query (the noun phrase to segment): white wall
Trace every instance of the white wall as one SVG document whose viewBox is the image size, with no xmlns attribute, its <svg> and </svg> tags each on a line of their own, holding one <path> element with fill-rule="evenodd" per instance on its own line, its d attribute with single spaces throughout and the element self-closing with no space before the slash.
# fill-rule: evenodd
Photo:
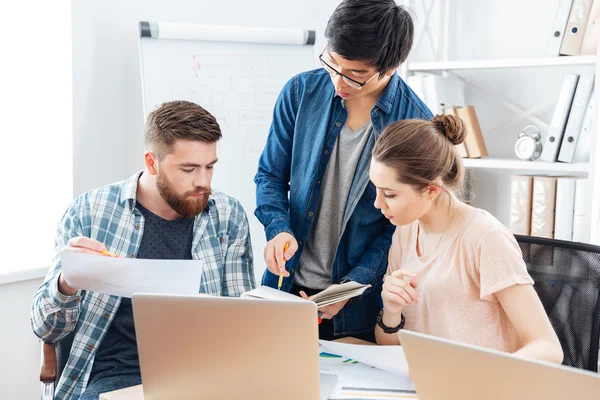
<svg viewBox="0 0 600 400">
<path fill-rule="evenodd" d="M 25 281 L 5 284 L 0 284 L 0 313 L 3 319 L 2 327 L 0 331 L 0 399 L 34 399 L 39 398 L 40 385 L 39 381 L 41 345 L 32 331 L 29 318 L 29 310 L 33 295 L 41 283 L 43 279 L 33 279 Z"/>
</svg>

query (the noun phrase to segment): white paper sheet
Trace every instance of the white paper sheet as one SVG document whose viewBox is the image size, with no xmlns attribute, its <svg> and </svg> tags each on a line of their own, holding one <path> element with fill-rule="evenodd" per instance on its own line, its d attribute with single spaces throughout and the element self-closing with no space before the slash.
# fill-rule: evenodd
<svg viewBox="0 0 600 400">
<path fill-rule="evenodd" d="M 202 270 L 202 262 L 197 260 L 154 260 L 110 257 L 76 253 L 62 250 L 61 257 L 63 275 L 68 285 L 74 288 L 125 297 L 131 297 L 135 293 L 152 293 L 190 295 L 199 293 Z"/>
<path fill-rule="evenodd" d="M 321 347 L 321 351 L 346 357 L 377 368 L 403 376 L 408 376 L 408 365 L 402 347 L 398 345 L 394 346 L 360 345 L 335 342 L 320 340 Z"/>
<path fill-rule="evenodd" d="M 386 371 L 367 365 L 346 357 L 339 357 L 333 356 L 324 352 L 320 353 L 320 369 L 321 373 L 335 374 L 338 378 L 337 382 L 329 398 L 330 399 L 367 399 L 371 400 L 378 399 L 398 399 L 417 398 L 414 385 L 408 376 L 403 376 Z"/>
<path fill-rule="evenodd" d="M 329 400 L 337 384 L 338 380 L 338 376 L 335 374 L 324 373 L 322 371 L 320 374 L 320 400 Z"/>
<path fill-rule="evenodd" d="M 245 292 L 240 296 L 243 298 L 250 298 L 283 301 L 303 302 L 307 301 L 300 297 L 281 290 L 279 290 L 266 286 L 261 286 L 252 290 Z"/>
</svg>

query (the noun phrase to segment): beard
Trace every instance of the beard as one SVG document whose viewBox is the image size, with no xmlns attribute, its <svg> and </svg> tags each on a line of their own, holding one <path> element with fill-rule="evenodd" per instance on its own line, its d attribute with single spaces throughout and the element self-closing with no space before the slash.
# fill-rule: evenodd
<svg viewBox="0 0 600 400">
<path fill-rule="evenodd" d="M 194 190 L 186 192 L 181 195 L 176 192 L 167 178 L 163 173 L 157 173 L 156 182 L 158 191 L 161 196 L 173 210 L 183 217 L 188 218 L 194 217 L 200 214 L 207 206 L 211 189 L 199 187 Z M 192 196 L 200 193 L 204 194 L 202 198 L 192 198 Z"/>
</svg>

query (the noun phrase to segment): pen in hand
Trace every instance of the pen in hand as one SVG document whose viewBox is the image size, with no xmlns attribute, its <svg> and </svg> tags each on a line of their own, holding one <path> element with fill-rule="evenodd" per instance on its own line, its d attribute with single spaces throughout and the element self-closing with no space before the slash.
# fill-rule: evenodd
<svg viewBox="0 0 600 400">
<path fill-rule="evenodd" d="M 100 253 L 105 256 L 112 257 L 118 257 L 117 255 L 109 252 L 105 249 L 103 249 Z"/>
<path fill-rule="evenodd" d="M 283 272 L 280 272 L 279 275 L 278 286 L 278 290 L 280 290 L 282 285 L 283 279 Z M 283 250 L 284 254 L 284 269 L 285 267 L 285 253 L 288 249 L 289 247 L 289 243 L 290 242 L 286 243 Z"/>
</svg>

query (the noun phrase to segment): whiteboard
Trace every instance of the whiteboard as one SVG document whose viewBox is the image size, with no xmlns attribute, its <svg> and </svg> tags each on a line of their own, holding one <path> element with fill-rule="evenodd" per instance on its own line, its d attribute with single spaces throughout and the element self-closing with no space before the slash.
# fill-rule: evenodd
<svg viewBox="0 0 600 400">
<path fill-rule="evenodd" d="M 232 27 L 224 40 L 214 40 L 215 32 L 221 32 L 225 28 L 184 24 L 141 23 L 140 48 L 144 117 L 164 102 L 174 100 L 187 100 L 197 103 L 215 116 L 224 135 L 218 145 L 219 161 L 215 167 L 212 187 L 240 201 L 248 216 L 253 247 L 255 273 L 258 283 L 265 268 L 263 253 L 266 242 L 263 226 L 254 215 L 255 203 L 255 185 L 253 180 L 257 170 L 258 160 L 267 139 L 275 101 L 285 83 L 296 74 L 315 67 L 313 46 L 300 43 L 314 42 L 314 31 L 265 29 Z M 153 28 L 151 34 L 144 36 L 144 24 Z M 211 40 L 202 40 L 203 31 L 211 34 L 203 35 Z M 250 37 L 257 42 L 248 42 Z"/>
</svg>

